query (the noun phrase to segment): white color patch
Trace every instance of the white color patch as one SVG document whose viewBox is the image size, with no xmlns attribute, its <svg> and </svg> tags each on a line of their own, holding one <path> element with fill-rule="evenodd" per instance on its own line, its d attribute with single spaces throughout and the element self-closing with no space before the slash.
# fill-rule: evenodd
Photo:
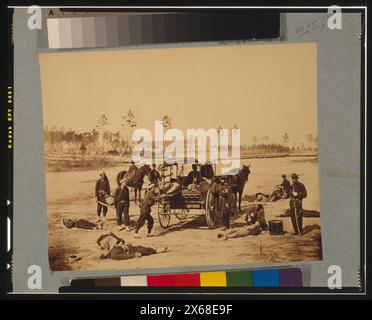
<svg viewBox="0 0 372 320">
<path fill-rule="evenodd" d="M 125 276 L 121 277 L 121 286 L 134 286 L 147 287 L 147 276 Z"/>
</svg>

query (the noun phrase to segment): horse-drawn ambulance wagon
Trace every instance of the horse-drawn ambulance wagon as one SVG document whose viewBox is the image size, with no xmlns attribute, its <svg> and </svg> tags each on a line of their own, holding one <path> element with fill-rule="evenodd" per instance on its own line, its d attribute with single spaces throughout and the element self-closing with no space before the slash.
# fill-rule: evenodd
<svg viewBox="0 0 372 320">
<path fill-rule="evenodd" d="M 236 198 L 233 190 L 237 181 L 236 176 L 240 175 L 231 176 L 215 176 L 216 166 L 210 164 L 198 165 L 200 168 L 200 180 L 197 184 L 192 181 L 192 169 L 190 164 L 165 164 L 158 167 L 161 174 L 161 178 L 160 185 L 165 192 L 166 196 L 162 202 L 158 204 L 158 219 L 161 226 L 165 228 L 170 226 L 171 217 L 174 216 L 180 220 L 186 219 L 188 215 L 194 214 L 205 215 L 207 226 L 211 229 L 221 225 L 224 213 L 233 214 L 237 211 Z M 245 177 L 248 178 L 248 172 Z M 184 174 L 189 172 L 189 175 Z"/>
</svg>

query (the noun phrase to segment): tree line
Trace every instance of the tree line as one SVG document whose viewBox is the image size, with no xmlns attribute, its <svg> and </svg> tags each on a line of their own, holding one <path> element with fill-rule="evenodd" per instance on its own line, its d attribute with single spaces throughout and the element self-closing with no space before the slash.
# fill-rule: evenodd
<svg viewBox="0 0 372 320">
<path fill-rule="evenodd" d="M 45 146 L 45 151 L 51 154 L 71 153 L 80 154 L 103 154 L 122 155 L 130 153 L 133 146 L 130 140 L 131 135 L 133 131 L 137 126 L 136 117 L 130 109 L 127 114 L 122 117 L 121 131 L 108 131 L 109 121 L 107 117 L 104 113 L 97 119 L 95 127 L 91 131 L 80 132 L 62 127 L 46 127 L 44 130 Z M 307 144 L 301 143 L 297 145 L 291 144 L 291 140 L 288 134 L 284 132 L 281 143 L 270 143 L 270 136 L 257 137 L 253 137 L 253 144 L 249 145 L 245 144 L 241 146 L 241 152 L 246 153 L 292 153 L 308 151 L 317 151 L 316 147 L 317 137 L 311 134 L 307 135 Z M 166 114 L 162 119 L 165 131 L 172 128 L 172 119 Z M 221 130 L 222 126 L 218 126 L 217 131 Z M 238 128 L 235 124 L 232 128 Z"/>
</svg>

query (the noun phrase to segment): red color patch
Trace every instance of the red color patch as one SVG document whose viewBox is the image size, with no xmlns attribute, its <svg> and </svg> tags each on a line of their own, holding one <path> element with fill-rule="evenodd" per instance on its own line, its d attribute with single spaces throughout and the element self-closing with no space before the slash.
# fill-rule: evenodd
<svg viewBox="0 0 372 320">
<path fill-rule="evenodd" d="M 178 287 L 200 287 L 200 274 L 198 273 L 192 273 L 188 274 L 175 274 L 175 283 L 174 285 Z"/>
<path fill-rule="evenodd" d="M 152 275 L 147 277 L 147 283 L 149 287 L 173 287 L 175 284 L 175 276 L 172 274 L 166 274 L 164 275 Z"/>
</svg>

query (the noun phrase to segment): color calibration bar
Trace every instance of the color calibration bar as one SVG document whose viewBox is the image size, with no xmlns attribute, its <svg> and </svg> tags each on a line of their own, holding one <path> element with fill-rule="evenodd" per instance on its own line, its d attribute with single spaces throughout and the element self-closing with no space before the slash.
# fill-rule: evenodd
<svg viewBox="0 0 372 320">
<path fill-rule="evenodd" d="M 79 287 L 83 288 L 96 287 L 278 287 L 297 288 L 303 286 L 303 274 L 301 268 L 287 268 L 285 269 L 240 270 L 236 271 L 221 271 L 211 272 L 172 274 L 147 275 L 131 276 L 105 277 L 93 279 L 73 279 L 70 283 L 70 287 Z"/>
<path fill-rule="evenodd" d="M 216 41 L 221 41 L 255 39 L 274 39 L 280 37 L 280 13 L 256 12 L 238 13 L 234 12 L 224 13 L 183 13 L 119 15 L 115 16 L 111 15 L 105 16 L 59 18 L 47 18 L 48 42 L 49 48 L 54 49 L 89 48 L 110 47 L 149 44 L 155 44 L 185 42 Z"/>
</svg>

